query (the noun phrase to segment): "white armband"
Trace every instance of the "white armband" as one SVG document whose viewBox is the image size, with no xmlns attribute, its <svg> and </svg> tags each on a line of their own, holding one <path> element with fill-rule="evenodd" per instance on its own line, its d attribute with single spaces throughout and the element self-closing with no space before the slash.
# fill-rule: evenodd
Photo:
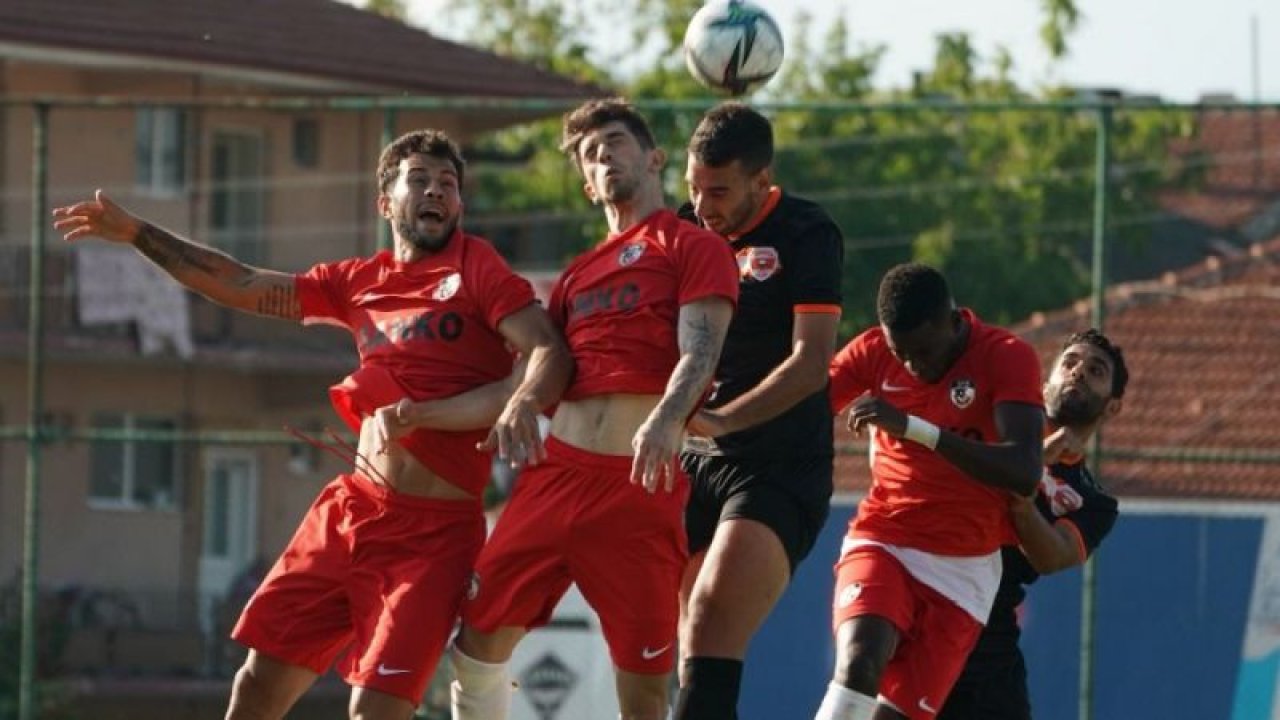
<svg viewBox="0 0 1280 720">
<path fill-rule="evenodd" d="M 940 429 L 933 423 L 913 415 L 908 415 L 906 429 L 904 433 L 904 438 L 924 446 L 931 450 L 936 450 L 940 435 Z"/>
</svg>

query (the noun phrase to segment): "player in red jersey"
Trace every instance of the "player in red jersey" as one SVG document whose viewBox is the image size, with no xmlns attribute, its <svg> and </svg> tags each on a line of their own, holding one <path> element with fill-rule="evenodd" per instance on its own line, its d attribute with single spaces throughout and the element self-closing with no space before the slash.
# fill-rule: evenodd
<svg viewBox="0 0 1280 720">
<path fill-rule="evenodd" d="M 476 450 L 477 441 L 501 446 L 511 459 L 540 458 L 536 413 L 559 396 L 573 369 L 562 338 L 535 301 L 531 285 L 513 273 L 491 246 L 459 228 L 464 162 L 456 145 L 440 132 L 425 130 L 406 134 L 383 149 L 377 170 L 379 212 L 393 227 L 394 249 L 374 256 L 322 264 L 296 275 L 250 267 L 219 251 L 183 239 L 125 211 L 99 191 L 93 200 L 54 210 L 55 224 L 69 241 L 92 235 L 132 246 L 183 285 L 233 309 L 294 321 L 334 323 L 352 332 L 359 351 L 360 368 L 329 392 L 335 407 L 359 438 L 352 472 L 338 477 L 322 491 L 283 553 L 245 609 L 232 635 L 251 649 L 236 677 L 226 717 L 230 720 L 280 718 L 344 650 L 338 669 L 353 687 L 349 714 L 364 720 L 405 720 L 411 716 L 448 640 L 486 529 L 479 495 L 491 472 L 488 454 Z M 516 374 L 505 342 L 521 351 L 526 372 Z"/>
<path fill-rule="evenodd" d="M 922 264 L 903 264 L 888 271 L 878 292 L 878 326 L 859 335 L 837 354 L 830 369 L 832 407 L 837 411 L 849 406 L 848 427 L 856 433 L 870 432 L 872 486 L 850 526 L 836 570 L 833 616 L 837 655 L 834 675 L 816 720 L 929 719 L 938 713 L 989 613 L 1000 579 L 1000 547 L 1015 537 L 1008 512 L 1010 494 L 1031 495 L 1040 480 L 1044 421 L 1038 358 L 1031 347 L 1008 332 L 982 323 L 970 310 L 956 308 L 942 273 Z"/>
<path fill-rule="evenodd" d="M 619 703 L 623 720 L 660 720 L 666 717 L 668 676 L 674 664 L 679 582 L 688 557 L 682 512 L 690 488 L 677 462 L 687 420 L 708 388 L 738 293 L 737 265 L 723 238 L 677 218 L 664 204 L 660 172 L 665 160 L 642 116 L 622 100 L 590 101 L 564 117 L 563 147 L 583 174 L 588 198 L 603 207 L 610 228 L 605 240 L 570 263 L 553 291 L 549 312 L 566 336 L 578 371 L 552 419 L 545 461 L 523 475 L 477 564 L 475 581 L 463 611 L 464 626 L 452 653 L 457 679 L 452 687 L 454 720 L 502 720 L 508 713 L 511 691 L 504 666 L 528 629 L 544 624 L 570 583 L 575 583 L 599 616 L 616 670 Z"/>
</svg>

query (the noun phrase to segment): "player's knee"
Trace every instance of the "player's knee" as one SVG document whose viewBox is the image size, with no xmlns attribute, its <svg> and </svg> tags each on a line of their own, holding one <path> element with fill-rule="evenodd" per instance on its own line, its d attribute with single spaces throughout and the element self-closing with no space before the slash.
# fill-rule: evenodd
<svg viewBox="0 0 1280 720">
<path fill-rule="evenodd" d="M 888 654 L 873 643 L 864 643 L 852 642 L 838 650 L 833 681 L 844 687 L 874 696 L 878 690 L 881 678 L 888 663 Z"/>
<path fill-rule="evenodd" d="M 668 698 L 669 674 L 656 675 L 623 673 L 618 678 L 620 720 L 665 720 L 668 712 Z"/>
<path fill-rule="evenodd" d="M 697 585 L 691 595 L 687 607 L 687 620 L 690 630 L 695 634 L 705 632 L 719 618 L 727 617 L 732 611 L 732 598 L 725 593 L 717 591 L 714 586 L 704 585 Z"/>
<path fill-rule="evenodd" d="M 280 703 L 273 683 L 262 677 L 257 673 L 249 662 L 240 667 L 234 677 L 230 703 L 224 720 L 270 720 L 283 713 L 277 711 L 277 707 Z"/>
</svg>

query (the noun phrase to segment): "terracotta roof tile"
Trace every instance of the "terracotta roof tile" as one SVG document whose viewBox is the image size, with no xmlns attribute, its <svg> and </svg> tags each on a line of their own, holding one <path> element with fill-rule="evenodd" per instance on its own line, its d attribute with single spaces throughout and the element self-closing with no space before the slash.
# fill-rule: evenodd
<svg viewBox="0 0 1280 720">
<path fill-rule="evenodd" d="M 1204 171 L 1203 186 L 1195 191 L 1169 191 L 1162 196 L 1161 204 L 1166 210 L 1216 229 L 1233 229 L 1257 213 L 1266 205 L 1280 196 L 1280 110 L 1263 110 L 1254 112 L 1217 110 L 1203 113 L 1198 118 L 1198 135 L 1194 138 L 1174 144 L 1171 150 L 1175 156 Z"/>
<path fill-rule="evenodd" d="M 202 0 L 193 3 L 164 0 L 8 0 L 0 4 L 0 41 L 47 50 L 81 50 L 194 62 L 252 70 L 282 72 L 352 84 L 352 92 L 407 92 L 456 96 L 579 98 L 597 94 L 599 90 L 531 66 L 439 38 L 423 31 L 333 0 Z"/>
</svg>

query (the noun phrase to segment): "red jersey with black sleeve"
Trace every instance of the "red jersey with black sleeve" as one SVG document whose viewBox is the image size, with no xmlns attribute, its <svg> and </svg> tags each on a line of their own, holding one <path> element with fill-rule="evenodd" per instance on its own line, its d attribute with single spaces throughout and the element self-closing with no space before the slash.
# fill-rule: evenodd
<svg viewBox="0 0 1280 720">
<path fill-rule="evenodd" d="M 535 302 L 531 283 L 514 273 L 492 246 L 482 239 L 457 230 L 441 251 L 409 263 L 398 262 L 390 252 L 317 265 L 295 277 L 304 323 L 325 323 L 341 326 L 353 334 L 360 357 L 360 368 L 329 391 L 335 410 L 356 433 L 364 418 L 383 406 L 407 397 L 421 401 L 451 396 L 509 376 L 514 359 L 497 327 L 501 319 Z M 448 432 L 420 428 L 399 441 L 425 466 L 442 478 L 474 494 L 479 494 L 490 477 L 490 458 L 474 448 L 488 431 Z"/>
<path fill-rule="evenodd" d="M 726 242 L 717 235 L 678 218 L 674 212 L 662 208 L 622 233 L 609 235 L 602 243 L 575 259 L 562 274 L 552 292 L 549 307 L 551 318 L 562 328 L 577 365 L 575 376 L 563 399 L 570 400 L 611 393 L 662 394 L 679 357 L 677 326 L 680 305 L 711 296 L 721 296 L 736 304 L 738 293 L 738 267 Z"/>
<path fill-rule="evenodd" d="M 880 327 L 862 332 L 834 357 L 830 370 L 832 410 L 840 412 L 864 392 L 871 392 L 904 411 L 973 440 L 987 443 L 999 441 L 993 409 L 1003 402 L 1042 406 L 1040 363 L 1033 348 L 1009 332 L 982 323 L 970 310 L 961 311 L 970 328 L 967 346 L 944 377 L 936 383 L 924 383 L 911 374 L 890 350 Z M 992 553 L 1015 538 L 1008 512 L 1007 491 L 981 484 L 931 450 L 909 440 L 894 438 L 884 432 L 874 432 L 870 445 L 872 486 L 850 525 L 849 537 L 864 538 L 947 556 L 977 556 Z"/>
</svg>

